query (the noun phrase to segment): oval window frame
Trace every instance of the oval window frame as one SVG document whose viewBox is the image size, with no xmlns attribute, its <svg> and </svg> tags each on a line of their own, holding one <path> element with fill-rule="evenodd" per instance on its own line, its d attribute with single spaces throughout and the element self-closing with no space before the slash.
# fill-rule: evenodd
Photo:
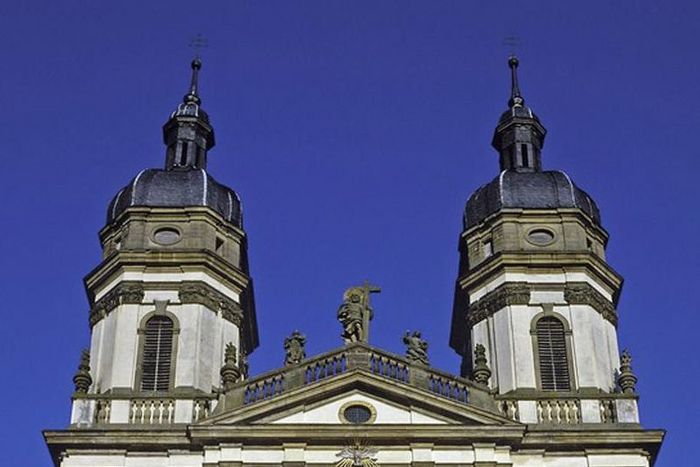
<svg viewBox="0 0 700 467">
<path fill-rule="evenodd" d="M 182 240 L 182 231 L 178 228 L 173 226 L 167 225 L 165 226 L 161 226 L 155 227 L 152 231 L 150 236 L 152 241 L 156 244 L 162 246 L 170 246 L 174 245 L 178 243 Z M 177 239 L 172 242 L 163 242 L 158 240 L 157 236 L 159 232 L 166 231 L 164 230 L 175 232 L 177 235 Z"/>
<path fill-rule="evenodd" d="M 341 406 L 338 412 L 338 417 L 341 422 L 345 424 L 357 426 L 364 425 L 372 424 L 376 421 L 377 413 L 376 409 L 370 404 L 364 401 L 360 401 L 354 400 L 346 403 Z M 345 411 L 354 406 L 361 406 L 369 410 L 370 414 L 370 418 L 366 421 L 361 423 L 356 423 L 349 420 L 345 417 Z"/>
<path fill-rule="evenodd" d="M 549 246 L 556 242 L 557 238 L 555 233 L 551 228 L 545 227 L 537 226 L 539 227 L 534 227 L 527 230 L 525 238 L 527 242 L 534 246 L 541 247 Z M 532 240 L 531 236 L 538 232 L 545 232 L 551 237 L 548 241 L 544 242 L 539 242 Z"/>
</svg>

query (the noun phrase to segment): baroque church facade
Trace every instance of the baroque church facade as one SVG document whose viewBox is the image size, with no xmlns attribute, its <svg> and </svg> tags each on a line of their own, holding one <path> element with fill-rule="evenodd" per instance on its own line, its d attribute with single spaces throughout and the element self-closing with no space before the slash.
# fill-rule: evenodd
<svg viewBox="0 0 700 467">
<path fill-rule="evenodd" d="M 198 93 L 199 59 L 192 61 L 191 88 L 164 126 L 165 168 L 143 170 L 112 199 L 100 235 L 102 262 L 84 278 L 90 305 L 91 343 L 79 361 L 69 428 L 43 432 L 55 466 L 128 467 L 345 467 L 648 466 L 654 464 L 665 432 L 641 428 L 630 354 L 618 351 L 616 307 L 623 280 L 604 259 L 608 235 L 601 225 L 597 203 L 564 172 L 542 170 L 542 152 L 546 131 L 521 94 L 517 78 L 518 59 L 510 57 L 511 95 L 491 141 L 499 156 L 500 173 L 470 196 L 465 209 L 449 345 L 463 358 L 459 376 L 430 366 L 426 343 L 418 332 L 405 334 L 406 355 L 397 355 L 369 345 L 368 335 L 372 317 L 371 294 L 379 289 L 367 283 L 346 289 L 338 310 L 344 345 L 320 355 L 306 356 L 304 336 L 296 331 L 285 340 L 285 366 L 258 376 L 249 374 L 247 357 L 259 345 L 256 312 L 239 196 L 207 173 L 207 153 L 215 146 L 214 131 Z"/>
</svg>

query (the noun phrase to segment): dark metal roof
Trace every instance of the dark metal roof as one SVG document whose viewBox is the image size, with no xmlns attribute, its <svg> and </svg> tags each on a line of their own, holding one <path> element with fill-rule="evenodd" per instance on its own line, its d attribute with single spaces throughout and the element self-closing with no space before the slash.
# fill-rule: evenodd
<svg viewBox="0 0 700 467">
<path fill-rule="evenodd" d="M 596 224 L 601 225 L 600 215 L 597 205 L 588 194 L 576 186 L 567 174 L 561 171 L 527 172 L 519 172 L 515 170 L 506 170 L 493 180 L 480 188 L 471 196 L 466 205 L 464 220 L 464 228 L 471 228 L 484 220 L 489 216 L 504 208 L 540 209 L 555 208 L 579 208 L 591 218 Z"/>
<path fill-rule="evenodd" d="M 204 169 L 185 168 L 176 170 L 148 169 L 141 171 L 128 185 L 118 192 L 109 205 L 107 215 L 107 224 L 111 223 L 128 208 L 134 206 L 159 207 L 184 207 L 203 206 L 211 208 L 222 216 L 226 220 L 239 227 L 242 226 L 241 204 L 238 195 L 231 189 L 218 183 Z"/>
</svg>

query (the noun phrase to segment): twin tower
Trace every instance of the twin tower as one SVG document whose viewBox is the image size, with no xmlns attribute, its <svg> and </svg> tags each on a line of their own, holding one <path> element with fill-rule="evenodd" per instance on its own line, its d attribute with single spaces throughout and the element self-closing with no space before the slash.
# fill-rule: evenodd
<svg viewBox="0 0 700 467">
<path fill-rule="evenodd" d="M 144 422 L 145 414 L 174 423 L 192 423 L 207 417 L 225 388 L 222 367 L 236 368 L 225 377 L 242 382 L 247 376 L 246 356 L 259 346 L 252 278 L 249 274 L 246 233 L 243 229 L 240 198 L 233 190 L 217 182 L 206 170 L 208 153 L 215 145 L 214 131 L 197 92 L 201 61 L 193 60 L 190 90 L 162 128 L 166 152 L 164 169 L 145 169 L 116 194 L 108 208 L 106 224 L 99 235 L 103 251 L 103 261 L 84 279 L 90 302 L 91 343 L 77 375 L 71 423 L 74 427 Z M 500 174 L 473 194 L 466 205 L 463 230 L 459 242 L 460 259 L 449 345 L 462 356 L 461 377 L 479 381 L 504 415 L 524 423 L 541 423 L 544 417 L 575 417 L 585 423 L 638 423 L 636 397 L 614 398 L 615 393 L 633 394 L 635 380 L 626 354 L 621 367 L 616 331 L 616 306 L 623 279 L 604 261 L 607 237 L 595 202 L 562 171 L 543 171 L 541 157 L 546 131 L 521 94 L 517 77 L 518 60 L 511 56 L 512 90 L 507 109 L 499 118 L 492 143 L 499 155 Z M 547 402 L 552 395 L 559 397 L 556 407 Z"/>
</svg>

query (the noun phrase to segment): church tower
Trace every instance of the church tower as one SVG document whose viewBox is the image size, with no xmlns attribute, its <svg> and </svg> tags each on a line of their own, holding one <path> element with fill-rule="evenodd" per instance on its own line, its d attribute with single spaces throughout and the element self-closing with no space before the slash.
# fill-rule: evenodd
<svg viewBox="0 0 700 467">
<path fill-rule="evenodd" d="M 461 374 L 472 377 L 475 369 L 474 351 L 482 345 L 492 370 L 490 386 L 503 400 L 502 409 L 521 421 L 530 423 L 547 422 L 553 411 L 570 411 L 583 422 L 638 422 L 636 399 L 602 401 L 599 395 L 616 393 L 620 363 L 616 331 L 617 319 L 616 306 L 624 279 L 606 262 L 605 253 L 608 235 L 602 226 L 599 211 L 593 199 L 575 184 L 564 171 L 542 169 L 542 154 L 546 130 L 521 94 L 517 73 L 518 58 L 510 57 L 511 93 L 507 110 L 500 116 L 491 144 L 499 154 L 500 174 L 478 190 L 468 200 L 464 216 L 464 229 L 459 241 L 460 263 L 455 295 L 450 345 L 463 359 Z"/>
<path fill-rule="evenodd" d="M 257 331 L 239 199 L 233 191 L 217 183 L 206 171 L 207 153 L 214 145 L 213 130 L 201 105 L 197 83 L 201 62 L 193 61 L 191 89 L 164 126 L 165 168 L 143 170 L 113 198 L 100 238 L 104 253 L 102 263 L 84 279 L 90 301 L 91 348 L 85 352 L 76 376 L 70 428 L 43 432 L 56 467 L 271 467 L 519 467 L 547 465 L 645 467 L 653 466 L 664 436 L 663 430 L 646 430 L 639 424 L 635 383 L 628 354 L 618 355 L 615 307 L 623 279 L 605 263 L 606 236 L 595 203 L 561 171 L 542 171 L 541 154 L 546 130 L 522 98 L 517 81 L 517 60 L 511 57 L 512 95 L 494 133 L 493 144 L 500 156 L 501 174 L 474 194 L 467 204 L 450 344 L 463 358 L 461 377 L 432 365 L 429 344 L 418 329 L 394 337 L 406 346 L 401 355 L 373 346 L 368 337 L 375 311 L 369 297 L 381 289 L 368 283 L 346 289 L 339 307 L 326 310 L 338 319 L 338 347 L 308 356 L 305 334 L 295 329 L 279 345 L 281 367 L 248 377 L 245 358 L 257 345 Z"/>
<path fill-rule="evenodd" d="M 197 58 L 191 63 L 192 73 L 190 89 L 162 128 L 165 147 L 165 168 L 143 170 L 115 195 L 108 208 L 106 224 L 99 234 L 103 253 L 102 262 L 84 278 L 90 307 L 91 344 L 77 375 L 71 422 L 75 426 L 105 423 L 190 423 L 208 415 L 222 386 L 221 369 L 226 357 L 234 362 L 231 378 L 238 379 L 245 373 L 245 356 L 257 347 L 258 339 L 252 283 L 249 273 L 247 254 L 247 238 L 242 225 L 241 201 L 234 191 L 216 181 L 206 170 L 208 154 L 215 144 L 213 128 L 201 104 L 197 83 L 202 62 Z"/>
</svg>

